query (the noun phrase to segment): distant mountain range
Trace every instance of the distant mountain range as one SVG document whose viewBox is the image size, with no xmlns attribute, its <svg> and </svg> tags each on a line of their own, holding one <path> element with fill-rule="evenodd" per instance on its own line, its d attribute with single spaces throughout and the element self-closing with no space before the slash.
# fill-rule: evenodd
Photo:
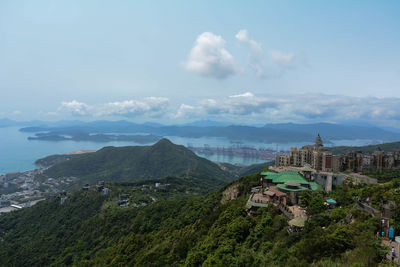
<svg viewBox="0 0 400 267">
<path fill-rule="evenodd" d="M 156 123 L 144 123 L 140 124 L 127 121 L 106 121 L 102 120 L 90 122 L 72 121 L 42 122 L 44 121 L 18 122 L 3 118 L 0 122 L 0 127 L 20 126 L 22 132 L 41 133 L 40 136 L 32 137 L 37 140 L 52 141 L 61 141 L 65 139 L 65 135 L 71 136 L 72 140 L 89 140 L 93 137 L 97 141 L 100 139 L 94 134 L 138 134 L 145 135 L 150 134 L 162 137 L 165 136 L 174 136 L 194 138 L 207 137 L 220 137 L 235 141 L 250 141 L 268 143 L 311 142 L 319 132 L 324 141 L 365 139 L 370 140 L 375 143 L 400 141 L 400 133 L 398 129 L 382 128 L 371 126 L 356 126 L 327 123 L 301 124 L 291 123 L 267 124 L 260 126 L 227 125 L 227 123 L 210 121 L 206 120 L 180 125 L 164 125 Z M 121 141 L 126 138 L 123 136 L 120 138 L 112 137 Z M 110 138 L 103 138 L 105 141 Z"/>
<path fill-rule="evenodd" d="M 387 151 L 400 150 L 400 142 L 392 142 L 388 143 L 385 143 L 376 145 L 360 146 L 338 146 L 330 148 L 333 154 L 338 154 L 346 152 L 359 152 L 366 153 L 373 152 L 379 150 Z"/>
<path fill-rule="evenodd" d="M 221 137 L 236 141 L 250 141 L 268 143 L 307 142 L 312 142 L 317 134 L 320 133 L 325 142 L 336 140 L 346 140 L 365 139 L 372 140 L 376 142 L 387 142 L 400 140 L 400 133 L 397 133 L 376 127 L 356 126 L 352 126 L 326 123 L 306 124 L 296 124 L 292 123 L 278 124 L 267 124 L 262 127 L 233 125 L 225 126 L 205 126 L 173 125 L 169 126 L 154 124 L 139 124 L 126 121 L 104 121 L 84 122 L 74 121 L 70 123 L 66 122 L 60 122 L 26 127 L 21 129 L 21 131 L 34 133 L 45 132 L 47 133 L 41 136 L 42 140 L 50 139 L 45 135 L 47 134 L 55 140 L 57 136 L 68 135 L 77 138 L 88 134 L 129 133 L 151 134 L 161 136 L 175 136 L 196 138 L 203 137 Z"/>
<path fill-rule="evenodd" d="M 353 126 L 337 124 L 324 123 L 304 124 L 285 123 L 283 124 L 267 124 L 263 127 L 279 130 L 285 130 L 298 132 L 309 133 L 315 136 L 318 132 L 325 140 L 360 139 L 368 139 L 390 141 L 399 141 L 400 134 L 395 132 L 371 126 Z"/>
</svg>

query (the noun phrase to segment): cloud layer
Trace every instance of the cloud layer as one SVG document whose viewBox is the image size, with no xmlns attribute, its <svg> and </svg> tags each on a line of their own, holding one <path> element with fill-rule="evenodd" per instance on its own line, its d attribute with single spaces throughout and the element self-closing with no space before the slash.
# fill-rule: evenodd
<svg viewBox="0 0 400 267">
<path fill-rule="evenodd" d="M 182 103 L 171 107 L 169 99 L 160 97 L 150 97 L 139 100 L 131 100 L 92 105 L 76 101 L 62 102 L 59 110 L 68 112 L 72 115 L 77 116 L 108 117 L 157 118 L 161 120 L 179 119 L 185 121 L 191 121 L 201 119 L 212 119 L 242 123 L 250 122 L 254 123 L 281 122 L 289 121 L 296 122 L 333 122 L 356 121 L 400 127 L 400 98 L 353 97 L 318 94 L 306 94 L 286 96 L 259 96 L 250 92 L 247 92 L 219 98 L 202 99 L 195 103 Z"/>
<path fill-rule="evenodd" d="M 137 116 L 154 117 L 158 117 L 162 115 L 167 110 L 169 105 L 169 101 L 167 98 L 159 97 L 150 97 L 140 100 L 129 100 L 118 102 L 112 102 L 103 104 L 91 105 L 86 104 L 75 100 L 68 102 L 63 102 L 58 110 L 69 112 L 73 115 L 78 116 L 92 116 L 96 117 L 109 116 L 135 117 Z"/>
<path fill-rule="evenodd" d="M 256 96 L 248 91 L 247 93 L 235 95 L 221 99 L 209 99 L 200 101 L 197 108 L 199 112 L 208 115 L 217 115 L 222 117 L 231 118 L 239 117 L 246 118 L 251 117 L 260 122 L 272 121 L 276 122 L 285 121 L 309 122 L 316 121 L 324 121 L 339 122 L 349 120 L 356 120 L 370 122 L 392 121 L 399 123 L 400 119 L 400 98 L 355 97 L 343 96 L 337 96 L 318 94 L 309 94 L 290 96 L 270 96 L 268 97 Z"/>
</svg>

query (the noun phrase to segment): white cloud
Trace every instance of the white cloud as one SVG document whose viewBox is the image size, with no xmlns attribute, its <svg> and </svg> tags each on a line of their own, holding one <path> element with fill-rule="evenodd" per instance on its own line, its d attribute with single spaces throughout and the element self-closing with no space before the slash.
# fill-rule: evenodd
<svg viewBox="0 0 400 267">
<path fill-rule="evenodd" d="M 273 51 L 269 51 L 269 53 L 268 53 L 271 59 L 277 64 L 283 68 L 289 67 L 293 66 L 294 62 L 294 54 L 290 53 L 284 53 L 280 51 L 274 50 Z"/>
<path fill-rule="evenodd" d="M 118 102 L 113 102 L 101 105 L 96 108 L 96 116 L 109 116 L 118 115 L 132 117 L 140 115 L 146 115 L 151 117 L 155 117 L 160 115 L 169 105 L 169 101 L 167 98 L 159 97 L 149 97 L 142 100 L 130 100 Z"/>
<path fill-rule="evenodd" d="M 73 115 L 82 116 L 88 115 L 89 107 L 87 104 L 73 100 L 74 101 L 66 102 L 62 102 L 60 108 L 58 109 L 62 110 L 67 111 L 73 114 Z"/>
<path fill-rule="evenodd" d="M 190 105 L 185 104 L 181 104 L 176 113 L 171 117 L 176 118 L 182 118 L 187 116 L 193 114 L 194 110 L 195 112 L 195 107 L 194 107 Z"/>
<path fill-rule="evenodd" d="M 14 115 L 18 116 L 22 114 L 22 112 L 18 110 L 16 110 L 12 112 L 12 115 Z"/>
<path fill-rule="evenodd" d="M 261 44 L 249 38 L 248 31 L 245 29 L 241 30 L 235 35 L 235 38 L 241 42 L 248 43 L 251 47 L 254 52 L 259 55 L 263 55 L 263 50 L 262 52 Z"/>
<path fill-rule="evenodd" d="M 250 92 L 245 92 L 247 93 L 240 94 L 229 96 L 230 98 L 243 97 L 254 97 L 254 95 Z"/>
<path fill-rule="evenodd" d="M 167 98 L 159 97 L 150 97 L 140 100 L 129 100 L 118 102 L 113 102 L 102 104 L 92 105 L 88 105 L 84 103 L 76 101 L 66 102 L 62 102 L 60 110 L 69 111 L 72 115 L 76 115 L 85 116 L 83 115 L 99 117 L 104 116 L 118 116 L 131 117 L 140 116 L 157 117 L 162 115 L 167 110 L 169 105 L 169 101 Z"/>
<path fill-rule="evenodd" d="M 256 76 L 259 77 L 265 77 L 268 75 L 267 72 L 267 65 L 268 65 L 264 57 L 264 54 L 260 43 L 256 42 L 256 41 L 249 38 L 248 30 L 244 29 L 238 32 L 235 36 L 235 38 L 241 42 L 248 44 L 250 46 L 251 52 L 248 64 L 250 68 L 254 71 Z"/>
<path fill-rule="evenodd" d="M 191 50 L 188 59 L 185 63 L 185 69 L 200 75 L 219 79 L 223 79 L 227 77 L 236 73 L 237 71 L 234 64 L 234 59 L 232 55 L 225 49 L 225 40 L 221 36 L 215 35 L 210 32 L 205 32 L 200 35 L 197 38 L 194 46 Z"/>
<path fill-rule="evenodd" d="M 274 99 L 266 98 L 255 97 L 252 93 L 248 92 L 247 93 L 230 96 L 228 98 L 220 100 L 212 99 L 207 99 L 200 102 L 200 109 L 204 110 L 208 114 L 214 114 L 212 115 L 223 114 L 233 116 L 239 115 L 242 116 L 258 114 L 264 113 L 268 109 L 277 105 L 276 101 Z"/>
<path fill-rule="evenodd" d="M 268 57 L 265 56 L 262 47 L 260 43 L 250 38 L 247 30 L 243 29 L 238 32 L 235 36 L 237 40 L 250 46 L 251 52 L 249 59 L 248 65 L 254 72 L 256 76 L 261 78 L 274 77 L 282 75 L 286 70 L 294 66 L 295 56 L 291 53 L 284 53 L 277 50 L 273 50 L 268 52 Z"/>
</svg>

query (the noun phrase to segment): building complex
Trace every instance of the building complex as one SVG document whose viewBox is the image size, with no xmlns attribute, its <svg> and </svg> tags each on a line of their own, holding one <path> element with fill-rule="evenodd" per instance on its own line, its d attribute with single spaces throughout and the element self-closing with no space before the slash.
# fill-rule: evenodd
<svg viewBox="0 0 400 267">
<path fill-rule="evenodd" d="M 339 155 L 334 155 L 329 148 L 323 146 L 322 140 L 319 133 L 313 145 L 307 145 L 299 149 L 295 147 L 291 147 L 289 154 L 276 155 L 276 166 L 281 167 L 289 167 L 287 166 L 298 167 L 304 166 L 307 164 L 311 166 L 311 168 L 317 171 L 328 172 L 335 172 L 344 171 L 357 172 L 369 170 L 387 170 L 400 168 L 400 151 L 391 151 L 386 153 L 380 149 L 378 149 L 371 153 L 362 153 L 361 151 L 351 152 L 345 152 Z"/>
</svg>

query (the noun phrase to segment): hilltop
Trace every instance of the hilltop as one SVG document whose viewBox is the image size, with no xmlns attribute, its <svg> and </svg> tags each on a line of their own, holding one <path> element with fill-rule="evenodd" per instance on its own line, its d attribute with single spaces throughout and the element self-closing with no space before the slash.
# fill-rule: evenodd
<svg viewBox="0 0 400 267">
<path fill-rule="evenodd" d="M 79 186 L 86 183 L 93 184 L 100 180 L 108 181 L 129 182 L 133 182 L 146 179 L 161 178 L 167 176 L 175 176 L 187 179 L 196 179 L 199 183 L 203 182 L 203 185 L 212 186 L 220 186 L 236 177 L 230 171 L 224 170 L 216 164 L 206 159 L 202 158 L 183 146 L 173 144 L 168 139 L 163 139 L 151 146 L 105 147 L 93 153 L 77 155 L 58 156 L 52 156 L 38 161 L 38 163 L 56 163 L 44 171 L 42 175 L 37 178 L 43 181 L 48 178 L 77 177 Z"/>
</svg>

